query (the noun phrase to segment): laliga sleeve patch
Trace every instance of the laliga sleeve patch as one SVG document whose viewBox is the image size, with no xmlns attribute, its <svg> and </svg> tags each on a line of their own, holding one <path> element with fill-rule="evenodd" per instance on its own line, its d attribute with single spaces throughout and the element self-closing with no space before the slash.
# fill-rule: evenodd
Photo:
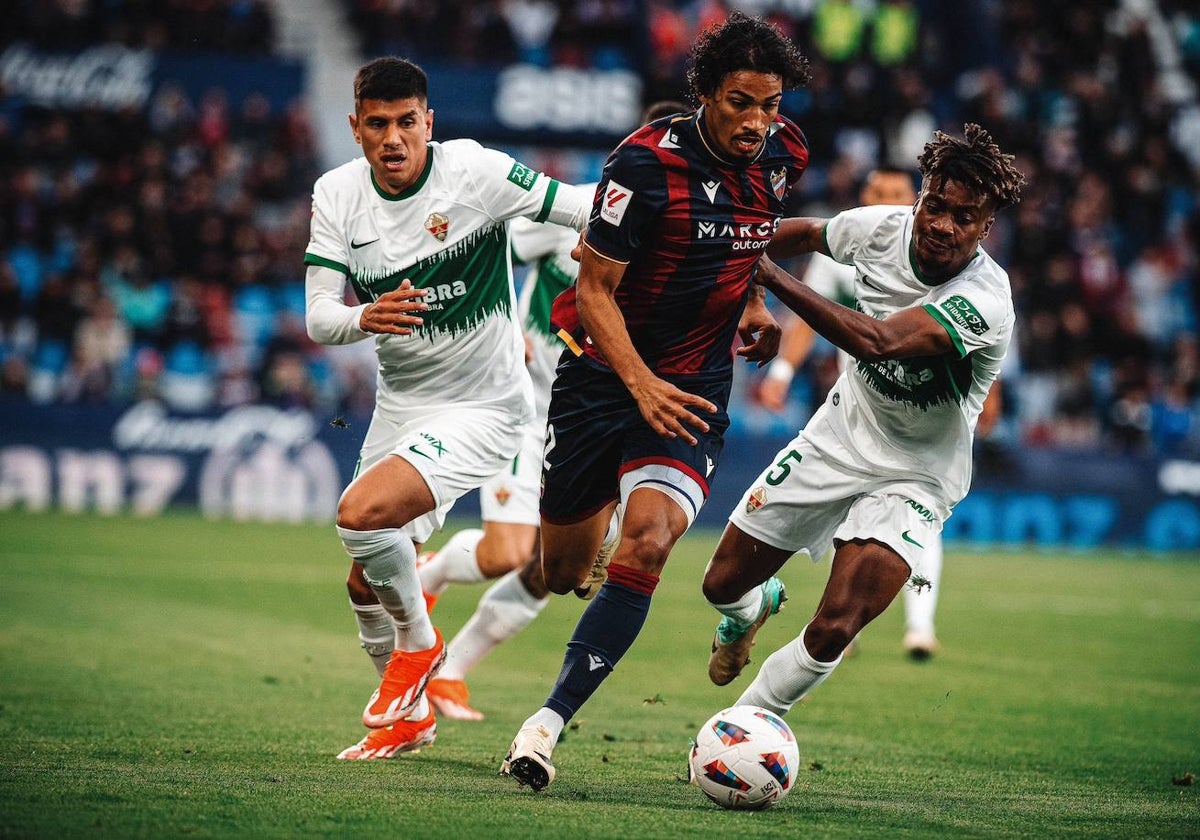
<svg viewBox="0 0 1200 840">
<path fill-rule="evenodd" d="M 610 179 L 606 187 L 605 193 L 601 201 L 600 216 L 603 220 L 615 226 L 620 226 L 634 193 L 629 189 Z"/>
</svg>

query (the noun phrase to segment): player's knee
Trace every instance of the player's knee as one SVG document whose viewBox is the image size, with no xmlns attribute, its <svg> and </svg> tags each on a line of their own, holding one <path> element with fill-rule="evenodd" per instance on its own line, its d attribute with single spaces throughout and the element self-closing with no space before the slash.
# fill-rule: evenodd
<svg viewBox="0 0 1200 840">
<path fill-rule="evenodd" d="M 338 504 L 336 519 L 336 526 L 356 531 L 368 531 L 396 525 L 384 520 L 382 504 L 372 504 L 370 500 L 359 494 L 348 492 L 343 494 Z"/>
<path fill-rule="evenodd" d="M 642 571 L 658 574 L 664 567 L 674 542 L 668 530 L 664 528 L 645 528 L 623 535 L 620 552 L 623 564 Z"/>
<path fill-rule="evenodd" d="M 724 574 L 710 565 L 702 582 L 702 592 L 707 601 L 711 604 L 730 604 L 740 599 L 749 590 L 745 585 L 734 577 Z"/>
<path fill-rule="evenodd" d="M 702 591 L 709 604 L 729 604 L 741 598 L 749 589 L 743 577 L 736 573 L 737 566 L 731 562 L 724 562 L 718 552 L 707 565 L 702 583 Z"/>
</svg>

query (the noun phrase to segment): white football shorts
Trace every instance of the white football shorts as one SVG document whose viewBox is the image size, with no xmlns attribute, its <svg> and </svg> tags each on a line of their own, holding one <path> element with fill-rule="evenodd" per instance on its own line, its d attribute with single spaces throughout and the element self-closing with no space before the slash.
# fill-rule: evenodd
<svg viewBox="0 0 1200 840">
<path fill-rule="evenodd" d="M 361 448 L 356 477 L 387 455 L 393 454 L 403 458 L 418 470 L 432 493 L 436 506 L 433 511 L 410 522 L 403 530 L 414 542 L 425 543 L 435 530 L 439 530 L 455 501 L 467 492 L 481 486 L 514 458 L 522 445 L 524 426 L 513 412 L 495 408 L 475 407 L 454 407 L 439 411 L 423 410 L 408 417 L 391 412 L 384 414 L 376 410 Z"/>
<path fill-rule="evenodd" d="M 778 452 L 773 462 L 754 480 L 728 519 L 731 523 L 749 535 L 779 549 L 807 553 L 815 563 L 823 558 L 836 540 L 870 539 L 886 545 L 903 558 L 913 572 L 919 572 L 925 549 L 940 535 L 943 519 L 949 513 L 945 504 L 938 501 L 937 487 L 930 482 L 892 477 L 878 470 L 871 472 L 830 460 L 802 434 Z"/>
<path fill-rule="evenodd" d="M 540 483 L 546 431 L 546 417 L 539 417 L 525 425 L 521 451 L 504 468 L 480 487 L 481 518 L 485 522 L 491 522 L 540 526 L 539 501 Z"/>
</svg>

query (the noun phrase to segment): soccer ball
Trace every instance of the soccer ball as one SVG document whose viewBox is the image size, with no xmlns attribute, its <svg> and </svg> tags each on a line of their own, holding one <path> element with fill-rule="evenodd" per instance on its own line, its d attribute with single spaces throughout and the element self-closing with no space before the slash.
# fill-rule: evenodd
<svg viewBox="0 0 1200 840">
<path fill-rule="evenodd" d="M 785 797 L 793 787 L 799 768 L 799 750 L 794 736 L 788 725 L 776 714 L 758 706 L 740 705 L 719 711 L 705 723 L 697 735 L 689 756 L 689 777 L 712 801 L 725 808 L 736 810 L 764 810 Z"/>
</svg>

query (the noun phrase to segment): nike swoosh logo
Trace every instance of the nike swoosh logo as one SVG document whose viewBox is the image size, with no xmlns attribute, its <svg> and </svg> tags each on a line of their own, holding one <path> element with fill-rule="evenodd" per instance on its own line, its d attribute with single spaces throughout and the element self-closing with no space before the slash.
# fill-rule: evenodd
<svg viewBox="0 0 1200 840">
<path fill-rule="evenodd" d="M 358 249 L 365 246 L 373 243 L 379 241 L 380 237 L 376 237 L 375 239 L 369 240 L 365 242 L 357 242 L 351 241 L 350 245 L 351 249 Z"/>
<path fill-rule="evenodd" d="M 419 449 L 418 449 L 417 445 L 410 445 L 409 450 L 414 453 L 430 460 L 436 460 Z"/>
<path fill-rule="evenodd" d="M 906 531 L 901 534 L 903 540 L 918 547 L 925 547 L 920 543 L 913 539 L 909 535 L 910 531 Z"/>
<path fill-rule="evenodd" d="M 860 278 L 863 284 L 869 288 L 882 293 L 886 293 L 884 289 L 871 282 L 864 276 Z"/>
</svg>

